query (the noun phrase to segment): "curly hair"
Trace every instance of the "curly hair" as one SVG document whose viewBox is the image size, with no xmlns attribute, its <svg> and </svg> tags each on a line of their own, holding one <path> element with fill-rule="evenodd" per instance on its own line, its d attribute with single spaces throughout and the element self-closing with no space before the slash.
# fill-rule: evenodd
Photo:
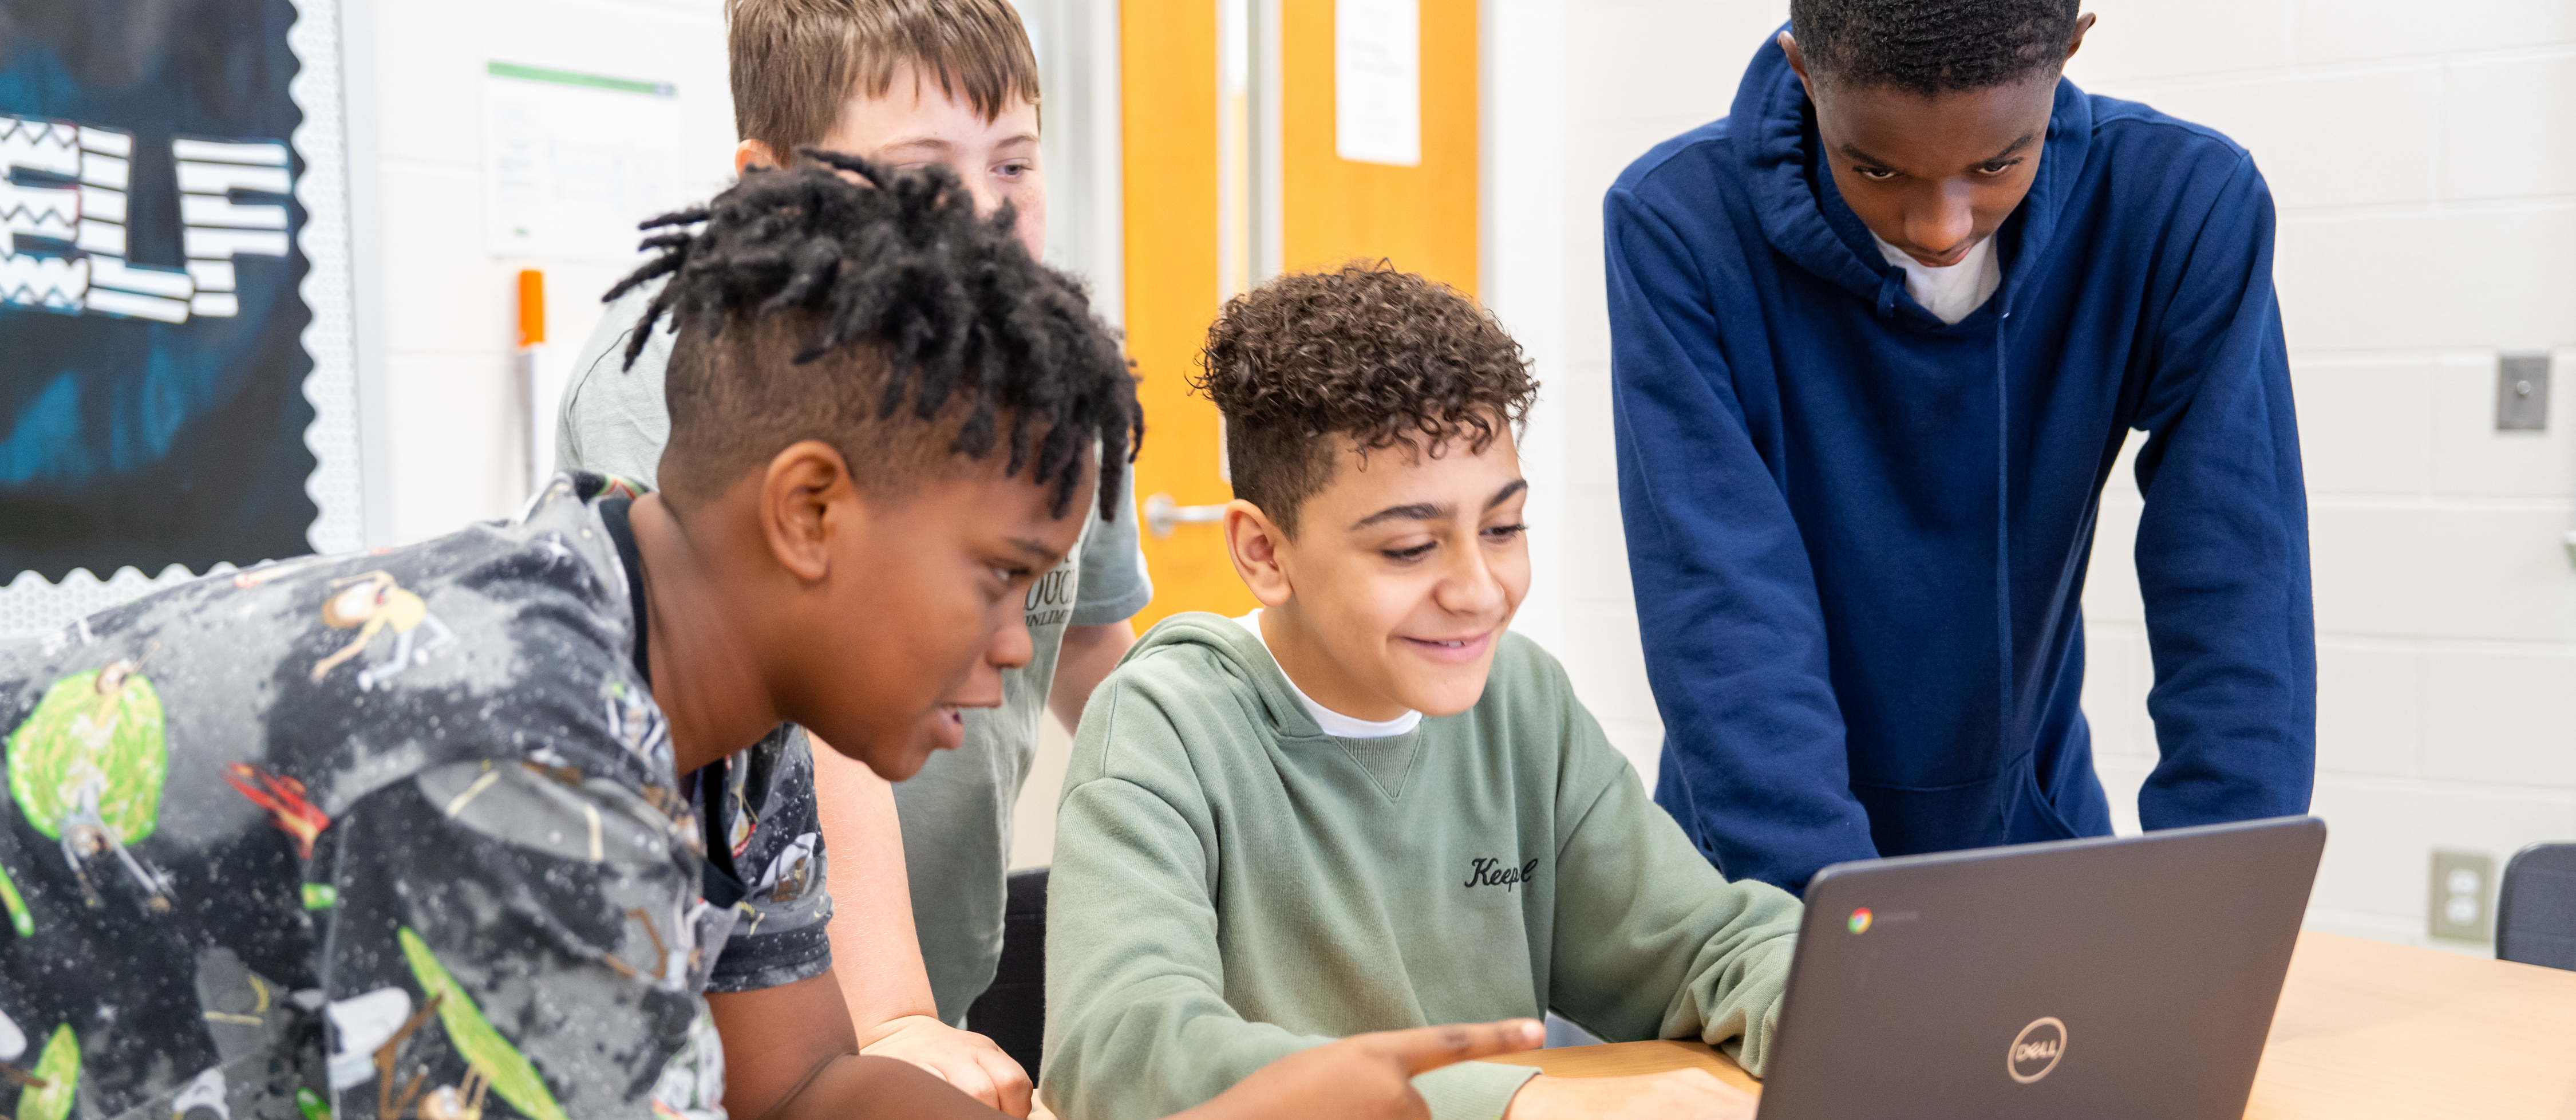
<svg viewBox="0 0 2576 1120">
<path fill-rule="evenodd" d="M 1114 333 L 1094 316 L 1080 282 L 1032 260 L 1013 233 L 1010 209 L 979 218 L 970 195 L 944 166 L 895 175 L 863 159 L 808 148 L 799 154 L 866 180 L 861 186 L 820 167 L 753 171 L 706 206 L 649 219 L 644 247 L 661 253 L 607 293 L 610 300 L 659 277 L 671 278 L 651 299 L 624 354 L 630 368 L 659 319 L 668 314 L 677 333 L 665 380 L 672 429 L 659 473 L 665 489 L 684 502 L 710 498 L 791 443 L 814 438 L 836 447 L 862 486 L 898 494 L 924 477 L 1007 450 L 1006 472 L 1053 488 L 1055 516 L 1066 513 L 1091 448 L 1100 447 L 1098 500 L 1103 518 L 1115 519 L 1121 479 L 1143 431 L 1133 378 Z"/>
<path fill-rule="evenodd" d="M 1229 469 L 1236 496 L 1257 506 L 1293 536 L 1300 504 L 1329 484 L 1340 447 L 1333 435 L 1350 438 L 1362 454 L 1401 446 L 1436 457 L 1455 442 L 1480 455 L 1508 426 L 1519 428 L 1538 392 L 1520 347 L 1487 312 L 1457 290 L 1380 262 L 1352 262 L 1333 272 L 1286 274 L 1229 301 L 1210 330 L 1191 387 L 1215 402 L 1224 418 Z"/>
<path fill-rule="evenodd" d="M 1810 74 L 1830 82 L 1897 88 L 1927 96 L 2013 84 L 2038 72 L 2062 66 L 2078 17 L 2080 0 L 1792 0 L 1790 26 Z"/>
</svg>

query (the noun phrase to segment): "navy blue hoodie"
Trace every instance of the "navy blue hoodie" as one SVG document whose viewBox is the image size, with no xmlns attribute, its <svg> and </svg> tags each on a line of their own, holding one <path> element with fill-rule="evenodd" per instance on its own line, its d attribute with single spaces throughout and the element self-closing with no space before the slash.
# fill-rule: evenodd
<svg viewBox="0 0 2576 1120">
<path fill-rule="evenodd" d="M 1800 889 L 1818 868 L 1840 860 L 2109 833 L 2111 824 L 2079 705 L 2084 662 L 2080 603 L 2100 497 L 2128 428 L 2150 433 L 2135 466 L 2145 503 L 2135 551 L 2157 680 L 2148 700 L 2162 756 L 2141 794 L 2142 823 L 2157 828 L 2304 812 L 2313 783 L 2314 659 L 2305 505 L 2286 356 L 2271 276 L 2274 212 L 2249 154 L 2218 133 L 2060 82 L 2032 192 L 1996 234 L 2003 282 L 1985 306 L 1947 327 L 1915 302 L 1831 183 L 1803 89 L 1775 41 L 1756 54 L 1727 117 L 1662 144 L 1627 168 L 1604 202 L 1620 496 L 1650 678 L 1667 731 L 1657 797 L 1725 873 Z"/>
</svg>

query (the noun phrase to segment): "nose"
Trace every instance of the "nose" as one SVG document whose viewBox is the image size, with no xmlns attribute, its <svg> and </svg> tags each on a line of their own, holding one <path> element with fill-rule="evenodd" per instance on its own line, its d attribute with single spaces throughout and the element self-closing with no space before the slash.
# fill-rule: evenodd
<svg viewBox="0 0 2576 1120">
<path fill-rule="evenodd" d="M 1504 606 L 1505 589 L 1494 573 L 1482 549 L 1470 548 L 1451 550 L 1455 559 L 1451 571 L 1434 592 L 1435 601 L 1447 612 L 1470 617 L 1487 617 L 1500 614 Z"/>
<path fill-rule="evenodd" d="M 1923 252 L 1939 256 L 1951 253 L 1973 236 L 1975 220 L 1969 184 L 1944 182 L 1935 186 L 1932 195 L 1921 205 L 1908 209 L 1905 232 L 1909 241 Z"/>
<path fill-rule="evenodd" d="M 974 202 L 978 216 L 989 216 L 999 209 L 1005 200 L 998 188 L 991 182 L 989 176 L 977 175 L 964 175 L 964 184 Z"/>
<path fill-rule="evenodd" d="M 1005 597 L 1006 616 L 995 629 L 987 650 L 986 661 L 996 669 L 1009 670 L 1026 666 L 1033 658 L 1033 641 L 1026 625 L 1024 610 L 1019 597 Z"/>
</svg>

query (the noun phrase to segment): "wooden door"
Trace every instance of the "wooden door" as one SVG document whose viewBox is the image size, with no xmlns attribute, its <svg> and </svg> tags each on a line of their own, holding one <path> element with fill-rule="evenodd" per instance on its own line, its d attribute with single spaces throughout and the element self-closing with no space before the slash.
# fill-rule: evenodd
<svg viewBox="0 0 2576 1120">
<path fill-rule="evenodd" d="M 1340 159 L 1336 145 L 1336 6 L 1329 0 L 1280 0 L 1282 251 L 1287 270 L 1331 268 L 1351 259 L 1387 258 L 1399 269 L 1421 273 L 1475 295 L 1479 269 L 1478 0 L 1419 0 L 1420 162 L 1414 167 Z"/>
<path fill-rule="evenodd" d="M 1229 288 L 1264 278 L 1239 269 L 1250 247 L 1224 248 L 1226 218 L 1246 211 L 1275 214 L 1277 265 L 1304 270 L 1381 257 L 1474 294 L 1478 271 L 1477 0 L 1419 0 L 1420 159 L 1414 167 L 1341 160 L 1336 144 L 1334 0 L 1248 0 L 1254 15 L 1250 47 L 1276 72 L 1270 127 L 1277 128 L 1276 168 L 1252 189 L 1277 191 L 1277 199 L 1224 204 L 1223 160 L 1244 150 L 1223 145 L 1219 0 L 1123 0 L 1121 11 L 1121 115 L 1127 343 L 1137 365 L 1147 433 L 1135 471 L 1140 510 L 1161 495 L 1178 507 L 1212 507 L 1232 497 L 1220 471 L 1220 421 L 1213 405 L 1187 388 L 1205 333 Z M 1140 629 L 1173 613 L 1197 609 L 1239 615 L 1257 604 L 1235 576 L 1218 529 L 1212 524 L 1178 524 L 1159 537 L 1149 523 L 1142 541 L 1156 595 L 1135 621 Z"/>
<path fill-rule="evenodd" d="M 1187 384 L 1208 327 L 1220 307 L 1218 9 L 1214 0 L 1123 0 L 1121 11 L 1121 116 L 1127 345 L 1136 365 L 1147 431 L 1135 469 L 1139 510 L 1156 494 L 1183 506 L 1221 504 L 1232 496 L 1219 471 L 1219 417 L 1212 403 L 1192 394 Z M 1135 620 L 1139 630 L 1170 614 L 1194 609 L 1240 614 L 1256 604 L 1237 579 L 1215 527 L 1185 524 L 1166 536 L 1143 532 L 1143 546 L 1156 594 Z"/>
</svg>

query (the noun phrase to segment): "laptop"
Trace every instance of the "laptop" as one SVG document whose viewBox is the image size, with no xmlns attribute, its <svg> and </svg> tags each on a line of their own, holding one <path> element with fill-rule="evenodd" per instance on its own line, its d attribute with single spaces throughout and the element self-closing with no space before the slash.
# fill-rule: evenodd
<svg viewBox="0 0 2576 1120">
<path fill-rule="evenodd" d="M 1845 1120 L 1886 1117 L 2072 1118 L 2237 1118 L 2244 1113 L 2327 832 L 2316 817 L 2293 817 L 2108 838 L 2042 843 L 1832 865 L 1813 878 L 1759 1109 L 1760 1120 Z"/>
</svg>

